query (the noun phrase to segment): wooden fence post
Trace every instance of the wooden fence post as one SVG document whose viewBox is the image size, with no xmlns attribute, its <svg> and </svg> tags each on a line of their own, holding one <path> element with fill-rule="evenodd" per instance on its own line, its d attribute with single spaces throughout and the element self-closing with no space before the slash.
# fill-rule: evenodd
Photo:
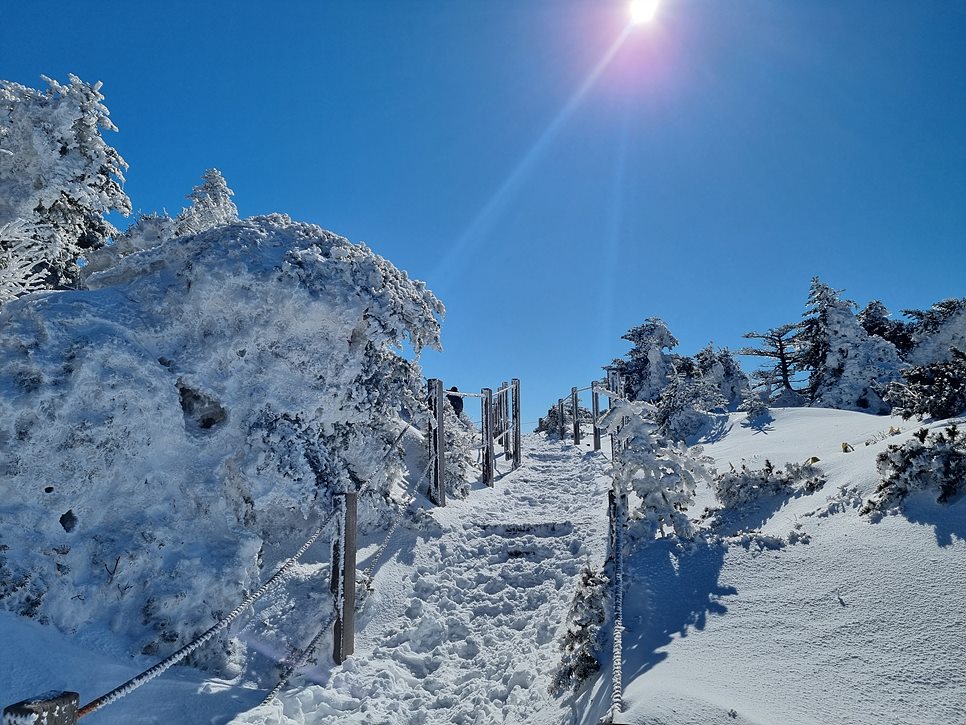
<svg viewBox="0 0 966 725">
<path fill-rule="evenodd" d="M 493 396 L 492 389 L 483 387 L 481 400 L 482 418 L 481 428 L 483 448 L 482 463 L 482 478 L 485 485 L 493 487 L 494 474 L 493 416 L 494 418 Z"/>
<path fill-rule="evenodd" d="M 341 540 L 344 544 L 344 549 L 341 553 L 341 566 L 336 569 L 339 573 L 339 579 L 335 586 L 337 614 L 335 625 L 333 658 L 336 664 L 342 664 L 354 650 L 355 608 L 357 545 L 357 492 L 343 493 L 341 531 Z"/>
<path fill-rule="evenodd" d="M 564 402 L 562 398 L 558 400 L 557 412 L 558 410 L 558 435 L 561 442 L 564 440 L 565 425 L 564 424 Z"/>
<path fill-rule="evenodd" d="M 79 702 L 79 693 L 65 691 L 63 692 L 46 694 L 37 698 L 27 699 L 4 708 L 2 725 L 19 725 L 25 723 L 42 723 L 46 725 L 75 725 L 77 721 L 77 714 Z"/>
<path fill-rule="evenodd" d="M 518 468 L 521 464 L 521 421 L 520 398 L 520 383 L 519 379 L 512 379 L 512 387 L 513 437 L 513 469 Z"/>
<path fill-rule="evenodd" d="M 579 414 L 578 388 L 572 387 L 571 394 L 571 404 L 573 416 L 573 437 L 574 445 L 580 445 L 581 437 Z"/>
<path fill-rule="evenodd" d="M 596 385 L 596 381 L 591 385 L 592 395 L 592 406 L 593 428 L 593 444 L 595 452 L 601 450 L 601 438 L 599 424 L 600 406 L 599 394 Z"/>
<path fill-rule="evenodd" d="M 428 384 L 428 397 L 430 413 L 430 422 L 428 434 L 429 442 L 429 455 L 432 461 L 432 476 L 429 488 L 429 497 L 437 506 L 445 506 L 445 460 L 444 409 L 443 382 L 438 379 L 429 379 Z"/>
<path fill-rule="evenodd" d="M 511 384 L 505 381 L 501 385 L 502 392 L 501 395 L 501 407 L 502 415 L 499 433 L 503 435 L 504 453 L 505 460 L 511 460 L 512 456 L 511 445 L 512 445 L 510 432 L 511 430 L 510 422 Z"/>
</svg>

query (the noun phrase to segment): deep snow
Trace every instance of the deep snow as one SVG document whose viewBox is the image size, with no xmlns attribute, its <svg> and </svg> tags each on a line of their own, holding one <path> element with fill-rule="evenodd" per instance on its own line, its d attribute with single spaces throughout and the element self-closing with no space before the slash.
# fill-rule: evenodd
<svg viewBox="0 0 966 725">
<path fill-rule="evenodd" d="M 671 539 L 629 543 L 624 642 L 625 723 L 949 723 L 966 721 L 966 662 L 961 645 L 966 624 L 966 501 L 939 507 L 928 494 L 910 498 L 902 512 L 872 523 L 857 510 L 878 483 L 873 458 L 888 444 L 905 440 L 919 425 L 893 418 L 824 409 L 787 409 L 762 428 L 747 427 L 743 414 L 732 414 L 704 449 L 722 468 L 745 461 L 752 467 L 816 457 L 829 482 L 815 494 L 765 500 L 721 517 L 720 524 L 691 547 L 680 547 Z M 356 654 L 341 668 L 331 665 L 329 640 L 322 645 L 318 664 L 299 675 L 278 702 L 249 710 L 265 695 L 251 679 L 215 680 L 181 667 L 92 718 L 91 722 L 296 724 L 307 723 L 596 723 L 610 704 L 609 651 L 599 676 L 574 696 L 554 700 L 545 689 L 559 656 L 557 639 L 583 562 L 601 563 L 606 546 L 606 463 L 601 455 L 538 435 L 525 436 L 524 468 L 501 477 L 492 490 L 474 486 L 469 499 L 434 510 L 397 530 L 362 613 Z M 84 702 L 136 670 L 135 663 L 88 652 L 51 629 L 4 614 L 0 629 L 6 643 L 0 675 L 0 702 L 7 702 L 54 687 L 81 689 Z M 37 653 L 42 647 L 59 655 L 53 670 Z M 698 488 L 699 508 L 714 504 L 709 489 Z M 361 556 L 361 569 L 378 541 L 372 538 Z"/>
</svg>

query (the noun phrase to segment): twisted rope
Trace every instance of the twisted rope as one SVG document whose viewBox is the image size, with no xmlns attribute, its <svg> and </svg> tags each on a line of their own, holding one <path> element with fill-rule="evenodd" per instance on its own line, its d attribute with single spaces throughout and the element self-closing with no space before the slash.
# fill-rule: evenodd
<svg viewBox="0 0 966 725">
<path fill-rule="evenodd" d="M 623 547 L 623 507 L 621 503 L 621 497 L 615 497 L 615 516 L 614 555 L 615 573 L 613 667 L 613 685 L 611 703 L 611 720 L 613 721 L 623 711 L 622 692 L 622 634 L 624 630 L 623 621 L 623 580 L 624 576 Z"/>
<path fill-rule="evenodd" d="M 228 614 L 195 639 L 153 666 L 114 689 L 80 708 L 77 714 L 78 718 L 95 712 L 129 694 L 141 686 L 152 680 L 211 640 L 214 636 L 224 629 L 255 602 L 284 580 L 290 570 L 304 554 L 318 539 L 334 518 L 336 512 L 332 512 L 327 518 L 289 559 L 285 561 L 272 577 L 267 580 L 239 604 Z"/>
</svg>

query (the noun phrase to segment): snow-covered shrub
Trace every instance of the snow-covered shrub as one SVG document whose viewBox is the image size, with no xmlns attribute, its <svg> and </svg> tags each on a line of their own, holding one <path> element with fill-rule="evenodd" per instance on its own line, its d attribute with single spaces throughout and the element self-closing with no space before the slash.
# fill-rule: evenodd
<svg viewBox="0 0 966 725">
<path fill-rule="evenodd" d="M 203 183 L 195 187 L 188 198 L 192 203 L 180 213 L 175 222 L 178 235 L 197 234 L 219 226 L 229 224 L 238 221 L 238 210 L 231 198 L 234 194 L 218 169 L 211 168 L 205 171 L 202 177 Z"/>
<path fill-rule="evenodd" d="M 695 355 L 693 359 L 697 371 L 705 382 L 714 387 L 723 400 L 725 409 L 732 412 L 738 409 L 744 398 L 744 392 L 748 389 L 750 382 L 748 377 L 742 370 L 738 361 L 727 348 L 714 349 L 713 344 L 709 344 Z M 713 408 L 705 408 L 709 411 Z"/>
<path fill-rule="evenodd" d="M 481 438 L 480 433 L 467 415 L 463 414 L 457 415 L 452 406 L 447 403 L 444 406 L 444 435 L 446 440 L 445 461 L 445 483 L 447 495 L 458 498 L 466 498 L 469 493 L 469 482 L 479 478 L 479 467 Z"/>
<path fill-rule="evenodd" d="M 822 488 L 826 482 L 825 476 L 811 464 L 786 463 L 784 470 L 776 469 L 770 461 L 766 460 L 762 469 L 748 469 L 743 463 L 739 471 L 732 466 L 731 470 L 715 476 L 712 483 L 712 489 L 719 502 L 726 508 L 734 508 L 766 497 L 779 495 L 789 496 L 799 492 L 812 493 Z"/>
<path fill-rule="evenodd" d="M 33 235 L 45 249 L 45 286 L 49 288 L 72 284 L 78 272 L 77 259 L 102 245 L 116 231 L 103 215 L 109 212 L 131 213 L 130 201 L 121 189 L 127 164 L 115 149 L 105 143 L 101 131 L 116 131 L 100 93 L 101 83 L 89 84 L 70 74 L 67 85 L 44 77 L 49 87 L 45 92 L 7 81 L 0 82 L 0 225 L 20 219 L 32 225 Z"/>
<path fill-rule="evenodd" d="M 534 432 L 543 432 L 557 434 L 559 430 L 559 413 L 557 405 L 552 405 L 545 416 L 539 419 Z M 566 437 L 571 434 L 573 425 L 573 410 L 569 397 L 563 403 L 563 425 Z M 593 426 L 592 410 L 578 404 L 578 410 L 579 420 L 582 426 Z"/>
<path fill-rule="evenodd" d="M 916 416 L 937 419 L 951 418 L 966 411 L 966 353 L 952 347 L 950 360 L 908 368 L 902 372 L 904 380 L 891 383 L 886 389 L 883 396 L 894 408 L 894 412 L 906 419 Z"/>
<path fill-rule="evenodd" d="M 840 298 L 838 291 L 823 283 L 816 277 L 812 281 L 806 314 L 796 339 L 796 345 L 800 351 L 797 364 L 801 369 L 809 371 L 809 392 L 814 406 L 882 414 L 889 413 L 890 408 L 877 391 L 882 387 L 899 378 L 899 355 L 894 345 L 878 336 L 870 336 L 853 314 L 854 302 Z"/>
<path fill-rule="evenodd" d="M 401 429 L 400 409 L 420 427 L 424 384 L 418 365 L 400 356 L 401 345 L 437 346 L 442 306 L 426 288 L 365 247 L 314 226 L 274 214 L 220 227 L 123 258 L 118 265 L 88 279 L 89 290 L 30 295 L 5 304 L 0 312 L 0 463 L 4 484 L 1 512 L 0 608 L 40 617 L 68 631 L 107 620 L 132 651 L 170 652 L 230 609 L 301 543 L 334 506 L 335 494 L 366 482 L 370 486 L 360 502 L 360 522 L 368 527 L 386 518 L 390 487 L 404 474 L 398 454 L 385 455 Z M 215 668 L 227 664 L 225 648 L 204 649 L 204 663 Z"/>
<path fill-rule="evenodd" d="M 918 431 L 913 438 L 900 445 L 891 445 L 877 457 L 877 468 L 883 478 L 875 493 L 859 512 L 864 515 L 869 514 L 876 516 L 898 507 L 906 496 L 915 491 L 930 490 L 938 492 L 937 503 L 953 503 L 966 489 L 966 437 L 956 425 L 951 425 L 931 436 L 926 428 Z"/>
<path fill-rule="evenodd" d="M 747 388 L 743 393 L 743 398 L 738 410 L 747 413 L 747 422 L 751 425 L 767 422 L 771 420 L 770 410 L 768 404 L 768 395 Z"/>
<path fill-rule="evenodd" d="M 614 459 L 613 473 L 617 490 L 636 493 L 638 502 L 630 514 L 631 525 L 640 538 L 652 539 L 668 525 L 679 537 L 690 537 L 694 532 L 685 510 L 693 504 L 697 480 L 709 480 L 711 476 L 710 460 L 700 456 L 700 448 L 689 448 L 683 444 L 669 441 L 660 434 L 657 423 L 653 419 L 655 412 L 654 406 L 639 402 L 615 401 L 614 406 L 603 419 L 602 426 L 607 433 L 612 433 L 623 449 Z"/>
<path fill-rule="evenodd" d="M 562 656 L 548 689 L 551 694 L 558 696 L 566 691 L 575 691 L 600 669 L 599 655 L 602 647 L 601 632 L 607 617 L 605 606 L 607 600 L 606 587 L 609 580 L 600 572 L 586 565 L 581 572 L 579 581 L 566 621 L 566 631 L 560 645 Z"/>
<path fill-rule="evenodd" d="M 656 405 L 655 420 L 663 434 L 674 440 L 684 441 L 695 435 L 713 421 L 712 411 L 724 412 L 727 403 L 716 384 L 689 365 L 685 373 L 679 366 L 661 393 Z"/>
</svg>

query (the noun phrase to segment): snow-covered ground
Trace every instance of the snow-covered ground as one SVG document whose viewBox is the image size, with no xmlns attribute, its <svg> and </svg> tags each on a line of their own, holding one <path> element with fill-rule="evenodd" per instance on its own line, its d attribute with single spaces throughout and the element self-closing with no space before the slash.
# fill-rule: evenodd
<svg viewBox="0 0 966 725">
<path fill-rule="evenodd" d="M 774 421 L 761 428 L 746 427 L 743 414 L 734 414 L 705 449 L 721 470 L 744 461 L 751 467 L 815 458 L 829 482 L 817 493 L 762 501 L 727 515 L 693 547 L 678 548 L 670 539 L 629 544 L 624 643 L 625 710 L 619 723 L 966 723 L 966 657 L 962 648 L 966 619 L 966 500 L 940 507 L 928 493 L 908 499 L 903 512 L 872 523 L 857 510 L 878 483 L 874 457 L 889 444 L 903 441 L 920 426 L 893 418 L 822 409 L 776 410 Z M 324 642 L 319 664 L 297 676 L 279 701 L 256 708 L 265 692 L 243 676 L 231 681 L 213 680 L 190 668 L 178 668 L 91 718 L 89 722 L 294 724 L 313 723 L 597 723 L 610 703 L 609 651 L 599 676 L 572 697 L 552 699 L 546 688 L 560 657 L 558 639 L 582 563 L 601 564 L 606 547 L 606 462 L 603 455 L 531 434 L 525 437 L 524 467 L 501 477 L 492 490 L 476 486 L 466 501 L 453 501 L 396 531 L 361 614 L 355 654 L 342 666 L 333 667 Z M 110 632 L 105 629 L 97 652 L 46 627 L 5 614 L 0 617 L 0 637 L 4 642 L 0 675 L 0 704 L 54 688 L 80 689 L 83 703 L 138 671 L 147 660 L 110 654 Z M 714 503 L 709 490 L 702 488 L 694 515 Z M 362 553 L 362 569 L 376 542 Z M 888 437 L 889 426 L 901 427 L 902 433 Z"/>
</svg>

